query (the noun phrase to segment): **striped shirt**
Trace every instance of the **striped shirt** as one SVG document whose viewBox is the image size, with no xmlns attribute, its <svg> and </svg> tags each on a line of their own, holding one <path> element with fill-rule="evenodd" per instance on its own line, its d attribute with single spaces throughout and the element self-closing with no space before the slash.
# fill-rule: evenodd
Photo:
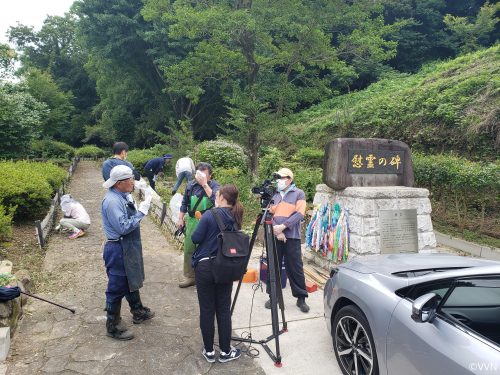
<svg viewBox="0 0 500 375">
<path fill-rule="evenodd" d="M 278 191 L 273 197 L 273 204 L 270 209 L 270 211 L 273 215 L 273 225 L 285 224 L 286 228 L 283 233 L 284 233 L 286 238 L 297 239 L 301 239 L 300 228 L 300 221 L 304 218 L 306 206 L 305 193 L 300 189 L 292 185 L 283 196 Z"/>
</svg>

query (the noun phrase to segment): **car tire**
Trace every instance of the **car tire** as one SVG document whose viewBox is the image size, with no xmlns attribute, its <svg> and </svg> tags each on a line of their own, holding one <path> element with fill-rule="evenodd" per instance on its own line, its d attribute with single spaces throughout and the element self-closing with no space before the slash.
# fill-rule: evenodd
<svg viewBox="0 0 500 375">
<path fill-rule="evenodd" d="M 360 309 L 353 305 L 348 305 L 340 309 L 334 316 L 332 327 L 332 334 L 334 351 L 338 363 L 341 370 L 344 375 L 379 375 L 378 364 L 373 338 L 368 321 Z"/>
</svg>

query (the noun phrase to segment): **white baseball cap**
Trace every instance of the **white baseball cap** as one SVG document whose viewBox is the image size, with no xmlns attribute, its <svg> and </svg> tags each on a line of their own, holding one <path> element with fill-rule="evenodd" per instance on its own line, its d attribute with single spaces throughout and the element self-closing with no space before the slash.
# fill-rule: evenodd
<svg viewBox="0 0 500 375">
<path fill-rule="evenodd" d="M 117 165 L 111 169 L 110 176 L 110 178 L 103 183 L 103 187 L 107 189 L 111 188 L 113 186 L 119 181 L 128 179 L 134 176 L 133 172 L 131 168 L 125 165 Z"/>
</svg>

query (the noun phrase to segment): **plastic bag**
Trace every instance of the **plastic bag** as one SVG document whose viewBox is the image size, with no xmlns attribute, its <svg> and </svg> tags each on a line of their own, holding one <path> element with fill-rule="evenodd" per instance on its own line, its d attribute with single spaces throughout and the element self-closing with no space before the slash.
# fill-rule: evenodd
<svg viewBox="0 0 500 375">
<path fill-rule="evenodd" d="M 171 199 L 169 203 L 169 212 L 171 220 L 175 223 L 177 223 L 179 217 L 180 209 L 182 203 L 183 195 L 179 193 L 176 193 Z"/>
</svg>

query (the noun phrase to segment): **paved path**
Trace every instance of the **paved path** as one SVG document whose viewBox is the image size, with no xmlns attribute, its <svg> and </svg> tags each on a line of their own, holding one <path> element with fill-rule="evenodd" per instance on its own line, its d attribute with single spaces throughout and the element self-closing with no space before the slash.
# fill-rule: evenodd
<svg viewBox="0 0 500 375">
<path fill-rule="evenodd" d="M 124 319 L 136 336 L 132 341 L 122 342 L 108 338 L 105 334 L 104 292 L 107 280 L 101 256 L 103 236 L 99 208 L 104 193 L 99 168 L 92 162 L 81 162 L 78 167 L 70 187 L 70 193 L 87 208 L 93 222 L 86 236 L 73 241 L 60 234 L 53 235 L 49 242 L 44 268 L 48 281 L 41 286 L 41 296 L 76 309 L 76 314 L 36 300 L 31 300 L 25 311 L 25 315 L 14 338 L 7 362 L 7 374 L 18 375 L 44 373 L 79 374 L 265 374 L 257 362 L 246 356 L 237 361 L 225 364 L 209 364 L 201 356 L 201 337 L 198 326 L 198 308 L 195 289 L 182 290 L 177 287 L 182 261 L 181 255 L 173 250 L 158 228 L 148 219 L 141 225 L 145 263 L 146 277 L 145 285 L 141 291 L 143 302 L 156 312 L 156 318 L 141 325 L 133 325 L 126 301 L 121 312 Z"/>
</svg>

